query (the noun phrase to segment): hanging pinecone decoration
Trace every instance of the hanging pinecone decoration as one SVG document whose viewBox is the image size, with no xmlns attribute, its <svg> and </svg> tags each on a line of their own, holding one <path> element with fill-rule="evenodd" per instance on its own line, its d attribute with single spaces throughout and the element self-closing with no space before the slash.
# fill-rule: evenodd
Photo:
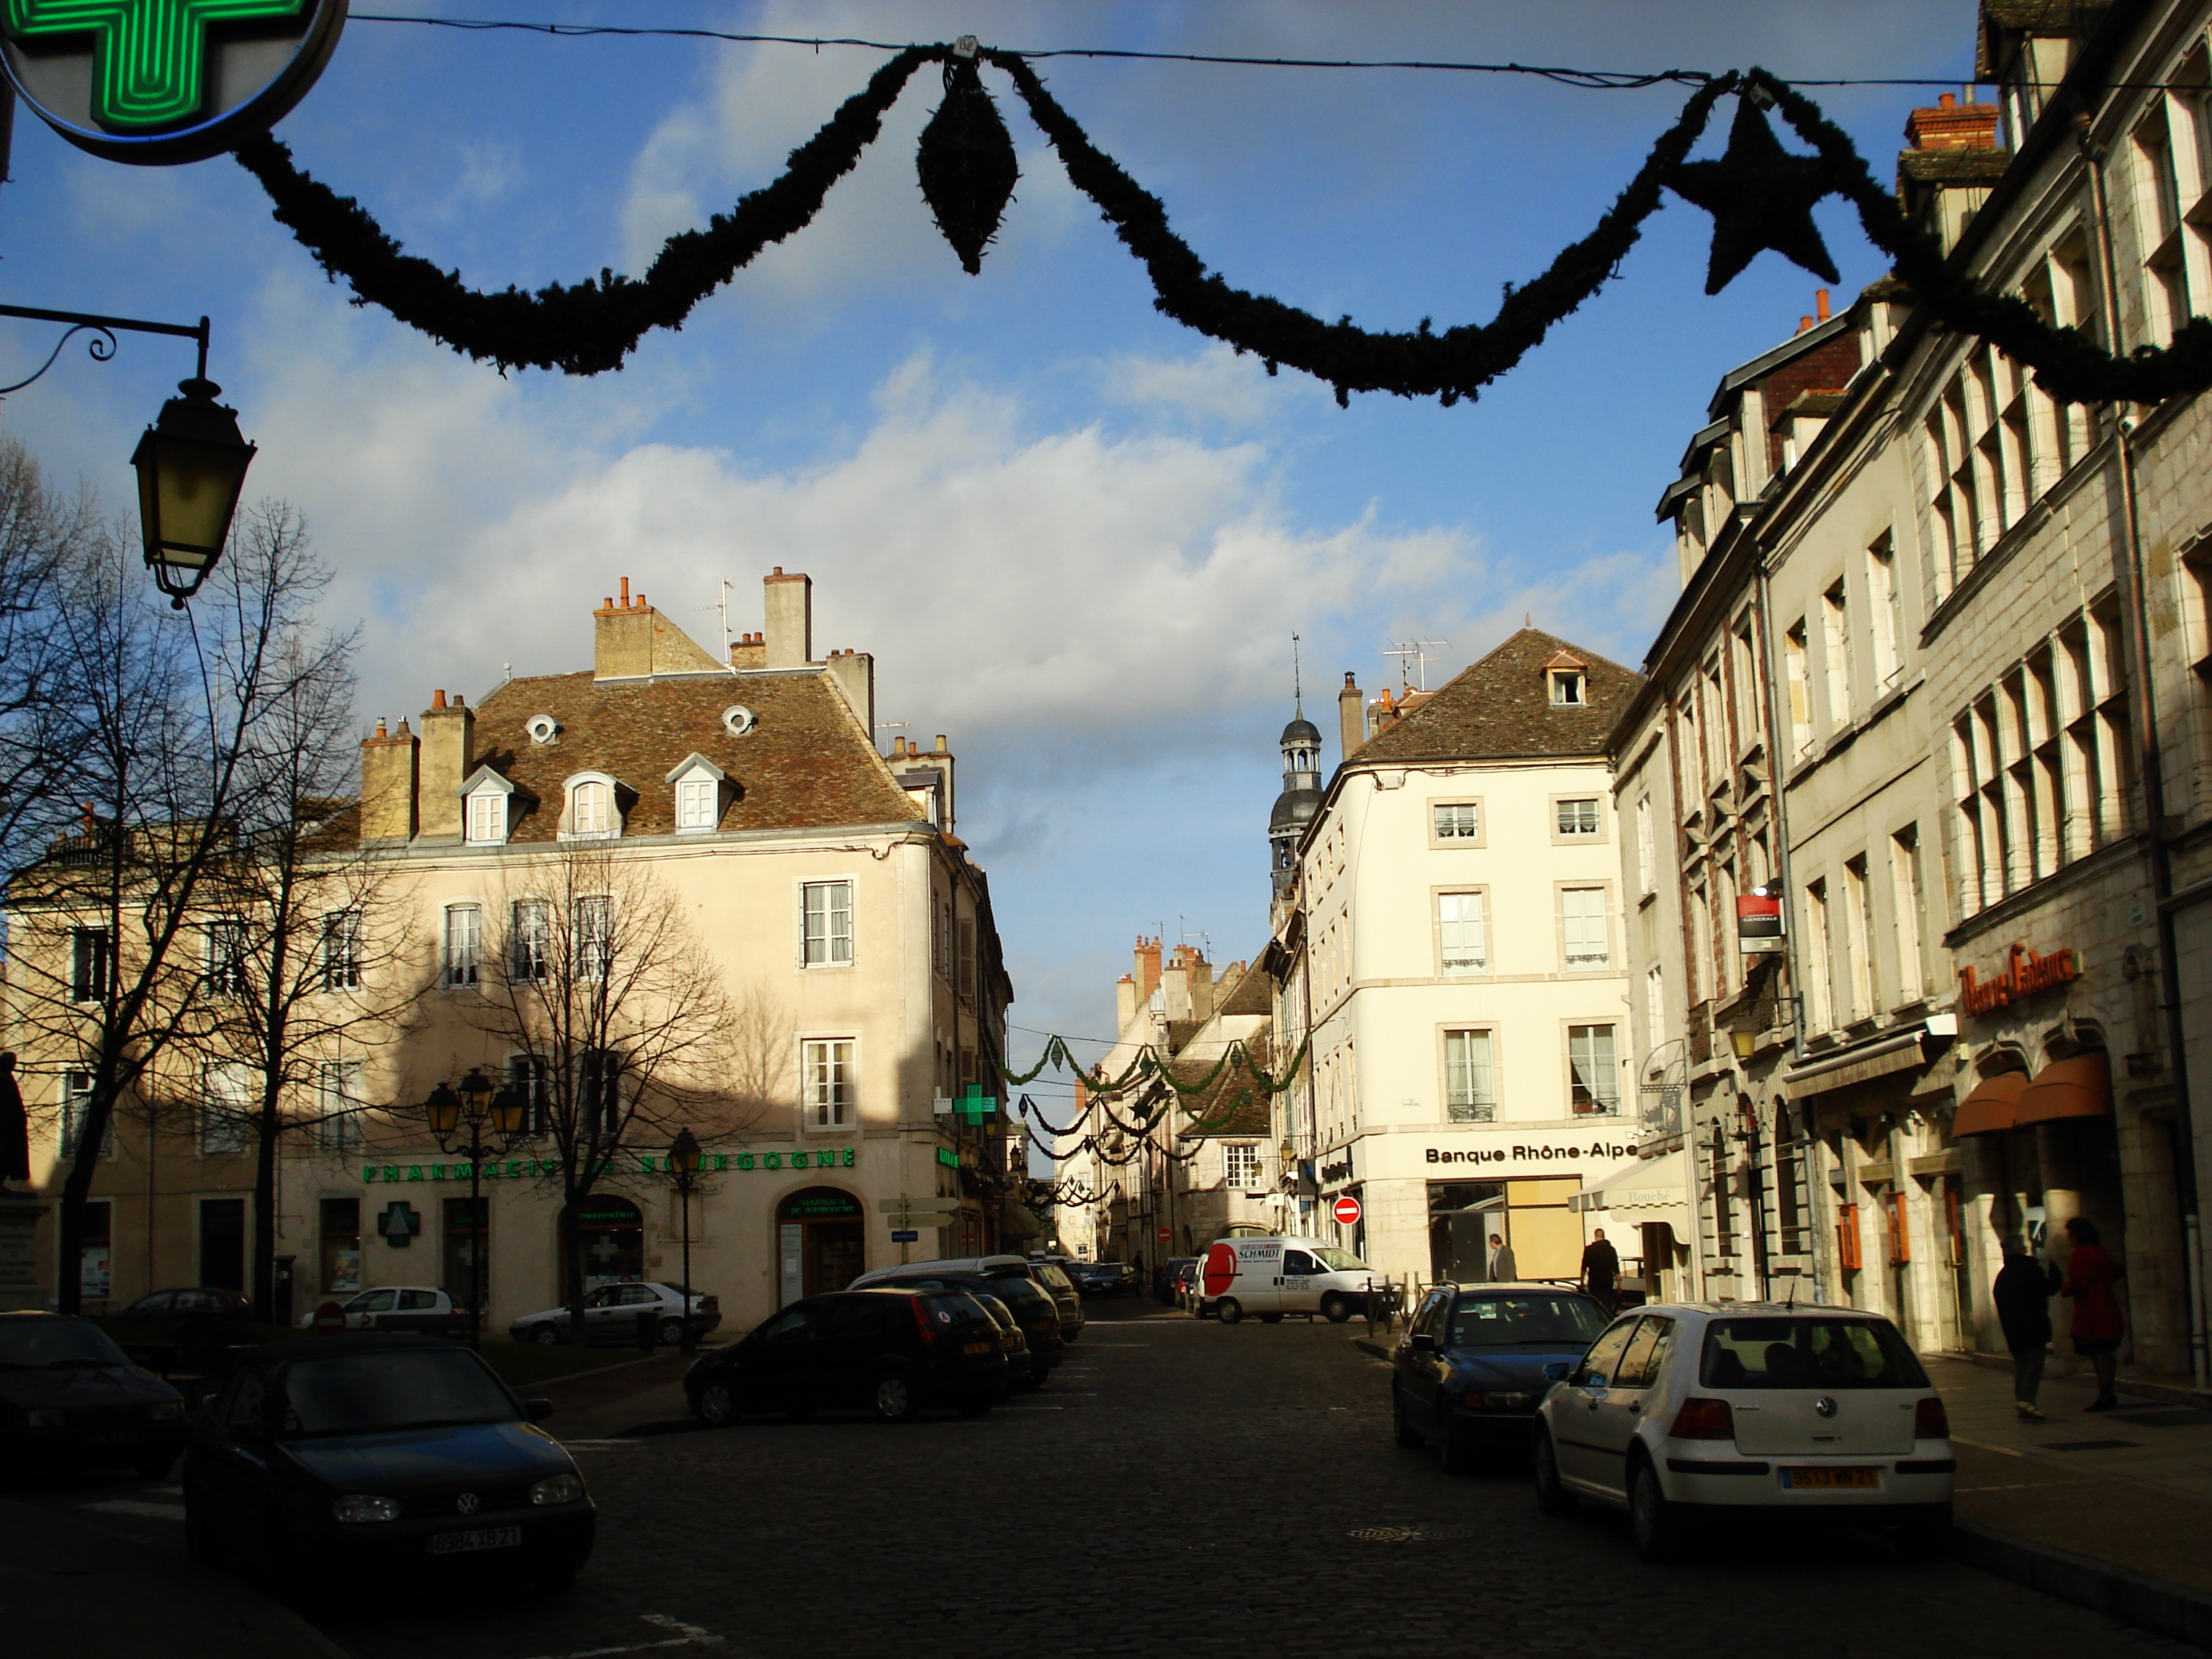
<svg viewBox="0 0 2212 1659">
<path fill-rule="evenodd" d="M 945 65 L 944 100 L 921 136 L 916 162 L 921 188 L 939 228 L 969 275 L 979 274 L 982 253 L 995 234 L 1019 173 L 1014 145 L 992 98 L 981 83 L 978 60 L 971 56 L 956 56 Z"/>
</svg>

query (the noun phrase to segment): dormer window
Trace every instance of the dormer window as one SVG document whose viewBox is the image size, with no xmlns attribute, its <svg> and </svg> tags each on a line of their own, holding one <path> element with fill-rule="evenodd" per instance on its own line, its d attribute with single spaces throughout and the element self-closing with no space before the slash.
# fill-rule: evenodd
<svg viewBox="0 0 2212 1659">
<path fill-rule="evenodd" d="M 674 788 L 674 822 L 678 833 L 708 833 L 716 830 L 733 793 L 724 769 L 696 752 L 670 771 L 665 779 Z"/>
<path fill-rule="evenodd" d="M 623 830 L 615 781 L 605 774 L 584 774 L 568 781 L 568 807 L 560 836 L 568 841 L 618 838 Z"/>
<path fill-rule="evenodd" d="M 463 796 L 465 840 L 469 846 L 497 846 L 506 844 L 512 831 L 514 816 L 510 810 L 510 801 L 515 792 L 515 785 L 486 765 L 479 768 L 462 785 L 459 793 Z"/>
<path fill-rule="evenodd" d="M 1583 706 L 1585 702 L 1583 673 L 1579 670 L 1552 670 L 1550 673 L 1550 701 L 1553 705 L 1565 707 Z"/>
</svg>

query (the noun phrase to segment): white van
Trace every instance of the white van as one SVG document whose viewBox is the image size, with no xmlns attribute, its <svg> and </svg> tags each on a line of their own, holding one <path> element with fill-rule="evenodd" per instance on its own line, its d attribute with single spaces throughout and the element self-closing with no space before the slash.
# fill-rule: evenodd
<svg viewBox="0 0 2212 1659">
<path fill-rule="evenodd" d="M 1288 1313 L 1320 1316 L 1337 1323 L 1364 1310 L 1372 1282 L 1371 1270 L 1350 1253 L 1317 1239 L 1295 1237 L 1254 1237 L 1222 1238 L 1210 1248 L 1200 1268 L 1198 1313 L 1232 1325 L 1249 1313 L 1271 1324 Z"/>
</svg>

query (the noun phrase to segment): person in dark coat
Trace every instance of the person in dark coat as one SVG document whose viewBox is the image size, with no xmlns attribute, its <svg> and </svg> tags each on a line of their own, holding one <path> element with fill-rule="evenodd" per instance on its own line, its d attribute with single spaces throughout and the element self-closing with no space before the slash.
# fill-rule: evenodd
<svg viewBox="0 0 2212 1659">
<path fill-rule="evenodd" d="M 2102 1247 L 2099 1230 L 2087 1217 L 2075 1216 L 2065 1224 L 2065 1231 L 2075 1247 L 2060 1292 L 2075 1302 L 2069 1330 L 2078 1356 L 2089 1358 L 2098 1387 L 2098 1396 L 2084 1410 L 2107 1411 L 2119 1407 L 2115 1390 L 2117 1353 L 2124 1329 L 2116 1288 L 2118 1266 Z"/>
<path fill-rule="evenodd" d="M 1581 1264 L 1583 1289 L 1608 1313 L 1614 1311 L 1620 1266 L 1618 1253 L 1606 1237 L 1603 1229 L 1596 1229 L 1583 1253 Z"/>
<path fill-rule="evenodd" d="M 2018 1239 L 2006 1238 L 2003 1246 L 2003 1263 L 1992 1285 L 1992 1296 L 2008 1349 L 2014 1361 L 2015 1410 L 2024 1421 L 2045 1420 L 2036 1402 L 2052 1334 L 2048 1297 L 2057 1289 L 2061 1278 L 2056 1267 L 2036 1261 Z"/>
</svg>

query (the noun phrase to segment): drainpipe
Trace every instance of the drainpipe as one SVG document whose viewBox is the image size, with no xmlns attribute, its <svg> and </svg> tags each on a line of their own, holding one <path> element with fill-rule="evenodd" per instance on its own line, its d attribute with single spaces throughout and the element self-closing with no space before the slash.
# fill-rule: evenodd
<svg viewBox="0 0 2212 1659">
<path fill-rule="evenodd" d="M 2185 1147 L 2176 1161 L 2175 1184 L 2185 1236 L 2185 1288 L 2191 1385 L 2202 1389 L 2208 1383 L 2208 1355 L 2196 1146 L 2182 1006 L 2171 854 L 2166 838 L 2166 798 L 2148 631 L 2132 423 L 2115 404 L 2102 411 L 2112 440 L 2122 504 L 2123 535 L 2112 559 L 2122 603 L 2130 675 L 2131 714 L 2137 733 L 2138 764 L 2145 817 L 2145 842 L 2154 901 L 2161 1008 L 2169 1068 Z M 2087 164 L 2106 299 L 2106 331 L 2108 348 L 2116 358 L 2123 355 L 2118 313 L 2119 292 L 2110 225 L 2105 150 L 2091 137 L 2087 116 L 2077 118 L 2077 139 Z"/>
</svg>

